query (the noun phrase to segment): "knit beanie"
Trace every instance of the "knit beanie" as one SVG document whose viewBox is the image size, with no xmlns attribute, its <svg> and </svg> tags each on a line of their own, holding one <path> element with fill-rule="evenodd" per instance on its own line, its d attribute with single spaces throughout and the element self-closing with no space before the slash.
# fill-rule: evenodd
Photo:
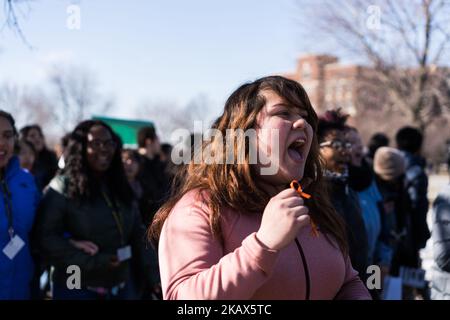
<svg viewBox="0 0 450 320">
<path fill-rule="evenodd" d="M 384 180 L 393 180 L 405 173 L 406 166 L 405 161 L 403 154 L 399 150 L 389 147 L 380 147 L 376 152 L 374 158 L 374 170 L 377 175 Z"/>
</svg>

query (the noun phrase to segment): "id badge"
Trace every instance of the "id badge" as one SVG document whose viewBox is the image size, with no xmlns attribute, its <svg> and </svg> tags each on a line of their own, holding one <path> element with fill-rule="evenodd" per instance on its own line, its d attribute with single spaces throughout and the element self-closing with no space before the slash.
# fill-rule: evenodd
<svg viewBox="0 0 450 320">
<path fill-rule="evenodd" d="M 5 247 L 4 246 L 3 253 L 11 260 L 15 259 L 14 258 L 18 253 L 24 246 L 25 244 L 23 240 L 17 235 L 15 235 L 8 243 Z"/>
<path fill-rule="evenodd" d="M 132 257 L 131 246 L 128 245 L 118 249 L 117 252 L 117 256 L 119 261 L 121 262 L 129 259 Z"/>
</svg>

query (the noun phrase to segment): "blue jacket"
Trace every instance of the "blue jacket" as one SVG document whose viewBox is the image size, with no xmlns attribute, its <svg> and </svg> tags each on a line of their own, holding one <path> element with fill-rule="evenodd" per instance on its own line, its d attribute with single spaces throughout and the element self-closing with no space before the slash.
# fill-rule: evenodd
<svg viewBox="0 0 450 320">
<path fill-rule="evenodd" d="M 368 243 L 368 264 L 371 265 L 373 264 L 390 265 L 392 257 L 392 248 L 389 242 L 390 228 L 390 224 L 384 211 L 382 206 L 384 200 L 377 186 L 373 171 L 367 162 L 364 160 L 360 166 L 349 166 L 349 186 L 357 192 L 361 209 L 362 217 L 364 221 Z"/>
<path fill-rule="evenodd" d="M 373 181 L 367 189 L 357 192 L 359 197 L 360 204 L 362 211 L 362 215 L 364 220 L 368 238 L 369 264 L 376 263 L 389 266 L 391 262 L 393 251 L 391 247 L 382 237 L 383 228 L 385 227 L 382 220 L 382 212 L 380 212 L 380 205 L 383 200 L 382 196 L 379 191 L 375 181 Z"/>
<path fill-rule="evenodd" d="M 40 196 L 34 180 L 33 176 L 20 168 L 18 158 L 14 156 L 9 162 L 4 173 L 4 181 L 9 192 L 5 190 L 2 182 L 0 189 L 0 300 L 13 299 L 28 299 L 30 295 L 30 282 L 32 278 L 34 268 L 29 246 L 29 235 L 32 228 Z M 12 215 L 14 234 L 19 236 L 26 244 L 11 261 L 6 255 L 3 250 L 10 240 L 8 229 L 8 222 L 6 206 L 9 201 Z"/>
</svg>

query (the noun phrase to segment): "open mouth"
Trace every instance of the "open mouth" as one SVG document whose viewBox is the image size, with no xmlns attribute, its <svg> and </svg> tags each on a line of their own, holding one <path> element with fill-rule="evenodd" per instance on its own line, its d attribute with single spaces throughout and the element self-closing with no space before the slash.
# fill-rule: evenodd
<svg viewBox="0 0 450 320">
<path fill-rule="evenodd" d="M 109 164 L 110 160 L 110 157 L 106 155 L 102 155 L 98 156 L 98 159 L 101 164 L 106 165 L 104 164 Z"/>
<path fill-rule="evenodd" d="M 349 161 L 347 160 L 339 159 L 341 160 L 337 160 L 336 163 L 339 167 L 343 167 L 347 166 Z"/>
<path fill-rule="evenodd" d="M 5 151 L 0 151 L 0 158 L 5 158 L 7 156 L 7 152 Z"/>
<path fill-rule="evenodd" d="M 306 140 L 302 138 L 300 138 L 291 143 L 288 148 L 288 153 L 291 158 L 296 162 L 302 162 L 304 159 L 304 147 L 306 144 Z"/>
</svg>

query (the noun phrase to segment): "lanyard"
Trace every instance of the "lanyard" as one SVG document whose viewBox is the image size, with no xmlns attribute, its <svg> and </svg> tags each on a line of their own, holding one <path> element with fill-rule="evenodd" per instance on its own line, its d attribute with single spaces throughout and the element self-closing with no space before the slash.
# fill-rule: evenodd
<svg viewBox="0 0 450 320">
<path fill-rule="evenodd" d="M 119 232 L 120 234 L 121 239 L 121 243 L 123 246 L 124 242 L 123 222 L 122 216 L 116 205 L 114 204 L 113 203 L 104 191 L 102 191 L 103 198 L 104 198 L 109 208 L 110 208 Z"/>
<path fill-rule="evenodd" d="M 11 204 L 11 194 L 5 180 L 1 180 L 1 185 L 3 196 L 8 222 L 8 232 L 11 239 L 13 238 L 14 233 L 13 222 L 13 218 Z"/>
</svg>

